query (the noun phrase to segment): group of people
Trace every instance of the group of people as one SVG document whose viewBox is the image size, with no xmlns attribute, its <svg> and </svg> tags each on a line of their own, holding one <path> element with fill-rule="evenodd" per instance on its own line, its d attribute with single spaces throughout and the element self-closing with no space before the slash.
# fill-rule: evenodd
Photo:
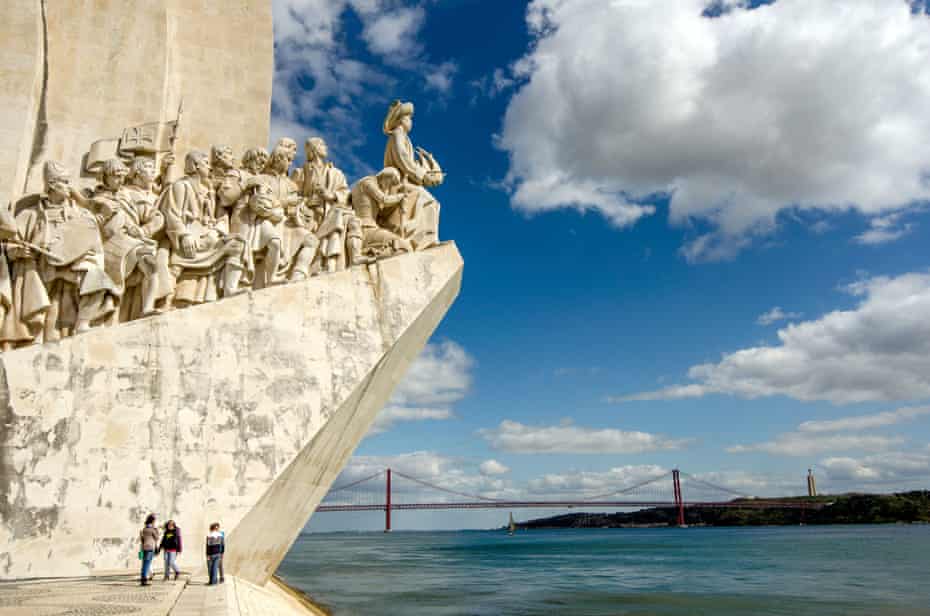
<svg viewBox="0 0 930 616">
<path fill-rule="evenodd" d="M 168 581 L 172 572 L 176 581 L 181 571 L 176 561 L 183 550 L 181 531 L 173 520 L 168 520 L 161 531 L 157 526 L 155 514 L 149 514 L 139 536 L 140 544 L 139 557 L 141 564 L 140 582 L 143 587 L 149 585 L 154 576 L 153 567 L 154 558 L 160 553 L 164 553 L 164 580 Z M 222 584 L 225 580 L 222 561 L 225 550 L 225 534 L 220 528 L 220 524 L 215 522 L 210 525 L 210 531 L 205 540 L 206 567 L 209 575 L 209 585 Z"/>
<path fill-rule="evenodd" d="M 444 173 L 431 154 L 413 146 L 408 134 L 412 128 L 413 104 L 394 101 L 382 126 L 387 137 L 383 170 L 348 186 L 345 175 L 328 160 L 328 145 L 318 136 L 305 142 L 306 163 L 292 170 L 298 147 L 294 139 L 282 138 L 270 153 L 262 148 L 248 149 L 238 161 L 228 146 L 214 146 L 209 153 L 191 150 L 184 159 L 184 176 L 170 183 L 165 180 L 173 157 L 164 157 L 160 166 L 152 156 L 107 160 L 99 167 L 99 182 L 93 190 L 77 190 L 67 169 L 54 161 L 44 164 L 44 192 L 21 199 L 11 210 L 0 210 L 0 351 L 55 340 L 99 326 L 108 325 L 274 285 L 303 280 L 319 272 L 333 272 L 404 252 L 425 249 L 438 243 L 439 205 L 427 189 L 443 182 Z"/>
</svg>

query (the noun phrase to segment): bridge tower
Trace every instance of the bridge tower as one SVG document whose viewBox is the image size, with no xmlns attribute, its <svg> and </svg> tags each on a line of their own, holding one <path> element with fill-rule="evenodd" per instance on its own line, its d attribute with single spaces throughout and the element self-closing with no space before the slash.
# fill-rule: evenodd
<svg viewBox="0 0 930 616">
<path fill-rule="evenodd" d="M 675 505 L 678 516 L 678 527 L 685 527 L 684 506 L 680 481 L 680 473 L 679 469 L 674 469 L 672 472 L 674 493 Z"/>
<path fill-rule="evenodd" d="M 384 532 L 387 533 L 391 532 L 391 480 L 392 472 L 389 467 L 386 471 L 386 489 L 385 512 L 385 528 Z"/>
</svg>

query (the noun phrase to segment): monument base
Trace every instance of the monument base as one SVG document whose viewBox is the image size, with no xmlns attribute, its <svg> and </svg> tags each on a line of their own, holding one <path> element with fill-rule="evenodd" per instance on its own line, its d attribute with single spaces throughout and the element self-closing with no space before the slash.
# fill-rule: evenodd
<svg viewBox="0 0 930 616">
<path fill-rule="evenodd" d="M 413 361 L 459 292 L 463 262 L 454 244 L 447 243 L 422 252 L 406 254 L 360 267 L 89 332 L 57 342 L 14 350 L 0 355 L 0 577 L 6 579 L 89 575 L 99 570 L 130 569 L 137 566 L 138 534 L 146 514 L 156 513 L 159 525 L 174 518 L 190 548 L 199 553 L 210 522 L 220 522 L 227 535 L 226 573 L 264 586 Z"/>
</svg>

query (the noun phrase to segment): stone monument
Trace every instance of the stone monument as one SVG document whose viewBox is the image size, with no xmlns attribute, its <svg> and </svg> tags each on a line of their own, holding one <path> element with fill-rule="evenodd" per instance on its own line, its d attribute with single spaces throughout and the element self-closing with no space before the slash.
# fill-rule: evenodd
<svg viewBox="0 0 930 616">
<path fill-rule="evenodd" d="M 411 145 L 413 104 L 395 102 L 387 110 L 385 170 L 351 184 L 329 160 L 329 147 L 321 138 L 307 138 L 308 164 L 291 171 L 297 141 L 287 138 L 266 153 L 273 55 L 269 0 L 79 0 L 68 2 L 13 0 L 0 11 L 0 63 L 5 64 L 0 159 L 0 345 L 0 579 L 75 576 L 136 566 L 139 527 L 148 512 L 176 520 L 194 542 L 217 519 L 228 530 L 227 574 L 264 586 L 409 366 L 453 302 L 460 288 L 463 263 L 454 244 L 438 242 L 439 204 L 427 189 L 441 184 L 445 175 L 432 154 Z"/>
</svg>

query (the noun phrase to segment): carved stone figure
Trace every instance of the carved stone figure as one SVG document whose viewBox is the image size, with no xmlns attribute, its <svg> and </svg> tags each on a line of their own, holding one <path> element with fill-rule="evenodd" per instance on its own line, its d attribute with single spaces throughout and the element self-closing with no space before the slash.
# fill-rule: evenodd
<svg viewBox="0 0 930 616">
<path fill-rule="evenodd" d="M 346 229 L 354 214 L 348 205 L 349 188 L 344 174 L 328 160 L 328 146 L 322 138 L 312 137 L 305 142 L 306 161 L 303 167 L 294 171 L 292 178 L 298 186 L 300 194 L 304 197 L 306 205 L 311 208 L 319 224 L 316 234 L 321 243 L 319 251 L 323 270 L 329 272 L 343 270 L 346 266 Z"/>
<path fill-rule="evenodd" d="M 253 210 L 252 194 L 256 180 L 264 171 L 269 157 L 267 151 L 262 148 L 251 148 L 243 155 L 241 168 L 229 168 L 218 190 L 217 199 L 220 206 L 229 212 L 229 234 L 243 240 L 243 250 L 239 260 L 243 268 L 231 272 L 226 284 L 225 295 L 229 296 L 244 291 L 243 285 L 251 285 L 254 278 L 254 251 L 264 252 L 270 255 L 270 259 L 265 262 L 269 265 L 277 261 L 277 257 L 280 253 L 280 230 L 276 225 L 281 221 L 275 221 L 274 225 L 278 238 L 276 246 L 269 246 L 272 241 L 267 228 L 262 229 L 257 238 L 255 226 L 262 223 L 256 219 L 256 214 Z"/>
<path fill-rule="evenodd" d="M 158 208 L 158 194 L 156 184 L 158 171 L 154 159 L 147 157 L 136 157 L 132 162 L 123 188 L 126 217 L 130 226 L 138 228 L 140 236 L 156 247 L 155 275 L 152 280 L 152 291 L 147 290 L 144 285 L 134 285 L 127 282 L 127 291 L 120 302 L 120 321 L 132 320 L 150 312 L 147 303 L 147 293 L 152 292 L 155 302 L 152 307 L 172 294 L 174 282 L 168 266 L 170 255 L 168 248 L 160 241 L 164 236 L 164 217 Z"/>
<path fill-rule="evenodd" d="M 439 204 L 428 189 L 444 182 L 444 172 L 431 154 L 411 143 L 413 104 L 395 100 L 384 119 L 383 132 L 388 136 L 382 172 L 361 179 L 350 189 L 345 175 L 328 160 L 328 145 L 319 136 L 305 140 L 306 164 L 290 173 L 298 149 L 295 140 L 283 136 L 270 154 L 262 148 L 247 149 L 238 165 L 230 146 L 214 145 L 209 153 L 190 151 L 184 161 L 185 176 L 172 183 L 166 182 L 175 158 L 172 150 L 181 113 L 169 133 L 157 121 L 127 128 L 109 155 L 103 145 L 115 140 L 99 140 L 92 145 L 93 161 L 85 169 L 101 175 L 101 183 L 91 192 L 72 189 L 69 175 L 60 164 L 50 162 L 45 168 L 46 192 L 21 199 L 13 211 L 0 210 L 0 349 L 66 336 L 110 320 L 126 321 L 174 307 L 206 302 L 253 288 L 302 280 L 319 271 L 332 272 L 398 253 L 425 249 L 438 243 Z M 134 153 L 131 171 L 122 160 Z"/>
<path fill-rule="evenodd" d="M 353 187 L 351 193 L 351 203 L 360 222 L 363 243 L 361 252 L 355 256 L 358 262 L 364 262 L 365 258 L 380 258 L 414 250 L 412 244 L 400 235 L 403 222 L 403 209 L 407 194 L 402 190 L 403 186 L 399 172 L 394 167 L 387 167 L 374 176 L 367 176 L 358 181 Z"/>
<path fill-rule="evenodd" d="M 408 194 L 403 213 L 401 235 L 411 243 L 415 250 L 422 250 L 438 243 L 438 230 L 440 205 L 427 189 L 441 184 L 444 180 L 444 174 L 433 156 L 421 148 L 415 149 L 409 137 L 413 124 L 414 105 L 408 102 L 394 101 L 389 109 L 384 122 L 383 131 L 388 137 L 384 159 L 384 166 L 397 168 L 403 181 L 414 188 Z"/>
<path fill-rule="evenodd" d="M 211 166 L 207 155 L 200 151 L 191 151 L 185 158 L 185 176 L 172 184 L 160 197 L 159 208 L 165 218 L 165 241 L 171 252 L 169 266 L 175 279 L 173 305 L 181 306 L 217 300 L 221 288 L 228 288 L 232 294 L 237 287 L 233 281 L 242 274 L 236 270 L 242 270 L 241 256 L 245 245 L 241 238 L 228 235 L 228 218 L 217 211 L 211 180 Z"/>
<path fill-rule="evenodd" d="M 241 168 L 253 175 L 260 175 L 264 170 L 270 157 L 269 153 L 263 148 L 250 148 L 243 154 Z"/>
<path fill-rule="evenodd" d="M 282 240 L 285 212 L 274 192 L 272 187 L 265 176 L 253 176 L 249 180 L 241 202 L 237 207 L 231 221 L 231 232 L 242 236 L 246 243 L 244 262 L 248 280 L 255 286 L 255 279 L 258 279 L 257 289 L 279 281 L 278 274 L 283 269 Z M 260 271 L 256 273 L 256 260 L 260 265 Z"/>
<path fill-rule="evenodd" d="M 160 213 L 152 220 L 153 204 L 149 204 L 148 213 L 137 210 L 124 186 L 129 170 L 121 160 L 114 158 L 104 162 L 101 173 L 101 183 L 95 190 L 90 200 L 90 204 L 97 217 L 103 240 L 105 270 L 115 286 L 115 291 L 120 297 L 120 321 L 156 313 L 155 304 L 158 294 L 158 285 L 156 255 L 159 245 L 150 235 L 164 226 L 164 220 Z M 149 222 L 149 234 L 142 226 Z M 150 173 L 154 182 L 154 162 Z M 148 220 L 142 221 L 143 214 L 148 214 Z"/>
<path fill-rule="evenodd" d="M 214 191 L 218 191 L 228 172 L 236 167 L 236 163 L 232 148 L 226 145 L 214 145 L 211 149 L 211 179 Z"/>
<path fill-rule="evenodd" d="M 48 160 L 43 169 L 45 190 L 40 196 L 21 200 L 16 216 L 17 234 L 7 244 L 8 257 L 13 263 L 13 277 L 11 309 L 0 331 L 0 341 L 6 349 L 25 344 L 56 340 L 62 337 L 88 330 L 93 325 L 102 323 L 115 309 L 114 296 L 115 286 L 104 270 L 104 251 L 95 215 L 76 202 L 69 173 L 58 163 Z"/>
<path fill-rule="evenodd" d="M 285 148 L 289 153 L 289 165 L 292 164 L 296 156 L 298 150 L 298 146 L 296 141 L 288 136 L 280 138 L 276 147 L 279 146 Z"/>
<path fill-rule="evenodd" d="M 303 198 L 299 195 L 297 185 L 287 176 L 292 159 L 292 152 L 287 145 L 277 145 L 273 151 L 266 167 L 266 173 L 260 177 L 260 182 L 267 190 L 263 190 L 263 198 L 270 198 L 273 208 L 281 208 L 286 216 L 279 224 L 281 243 L 280 258 L 274 271 L 269 267 L 256 268 L 256 276 L 252 287 L 258 288 L 287 281 L 305 280 L 309 275 L 310 266 L 318 250 L 319 241 L 314 234 L 316 223 L 312 210 L 306 205 Z"/>
</svg>

